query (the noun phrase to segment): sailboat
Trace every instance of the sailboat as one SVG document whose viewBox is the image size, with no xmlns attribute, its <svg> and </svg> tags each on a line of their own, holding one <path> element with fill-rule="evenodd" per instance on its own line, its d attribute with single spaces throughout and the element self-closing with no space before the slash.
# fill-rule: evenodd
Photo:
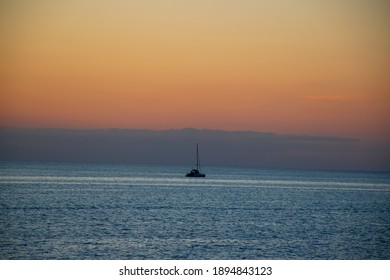
<svg viewBox="0 0 390 280">
<path fill-rule="evenodd" d="M 199 156 L 198 143 L 196 146 L 196 168 L 194 168 L 184 176 L 189 177 L 205 177 L 205 174 L 201 173 L 200 170 L 200 163 Z"/>
</svg>

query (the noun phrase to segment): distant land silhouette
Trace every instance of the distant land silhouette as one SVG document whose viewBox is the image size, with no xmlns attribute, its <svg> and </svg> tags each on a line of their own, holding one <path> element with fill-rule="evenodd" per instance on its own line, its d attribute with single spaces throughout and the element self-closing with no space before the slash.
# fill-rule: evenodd
<svg viewBox="0 0 390 280">
<path fill-rule="evenodd" d="M 341 170 L 357 170 L 390 171 L 390 162 L 388 154 L 388 146 L 382 147 L 357 139 L 337 137 L 301 135 L 283 135 L 271 133 L 244 131 L 200 130 L 191 128 L 166 130 L 161 131 L 153 130 L 127 129 L 68 129 L 46 128 L 33 129 L 21 128 L 0 128 L 0 160 L 72 162 L 120 163 L 139 164 L 192 165 L 194 161 L 194 147 L 197 142 L 201 151 L 202 166 L 227 166 L 269 168 L 295 168 Z"/>
</svg>

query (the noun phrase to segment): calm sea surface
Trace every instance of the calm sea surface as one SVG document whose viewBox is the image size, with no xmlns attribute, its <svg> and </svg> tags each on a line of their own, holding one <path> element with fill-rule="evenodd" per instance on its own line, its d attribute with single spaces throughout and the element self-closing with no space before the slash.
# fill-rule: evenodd
<svg viewBox="0 0 390 280">
<path fill-rule="evenodd" d="M 218 168 L 204 167 L 207 178 L 185 178 L 184 175 L 190 167 L 79 164 L 11 163 L 0 161 L 0 259 L 390 259 L 390 173 L 335 172 Z"/>
</svg>

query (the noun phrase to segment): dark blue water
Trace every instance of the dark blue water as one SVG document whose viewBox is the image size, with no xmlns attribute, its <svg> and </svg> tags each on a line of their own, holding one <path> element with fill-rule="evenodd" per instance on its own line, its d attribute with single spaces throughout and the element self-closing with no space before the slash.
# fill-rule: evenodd
<svg viewBox="0 0 390 280">
<path fill-rule="evenodd" d="M 184 178 L 187 167 L 77 164 L 11 163 L 3 161 L 0 165 L 0 259 L 390 259 L 390 173 L 334 172 L 216 168 L 204 168 L 207 178 Z"/>
</svg>

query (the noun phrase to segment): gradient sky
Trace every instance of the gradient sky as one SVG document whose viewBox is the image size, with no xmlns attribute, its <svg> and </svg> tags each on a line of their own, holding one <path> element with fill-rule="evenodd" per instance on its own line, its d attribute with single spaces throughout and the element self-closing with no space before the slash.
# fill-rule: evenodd
<svg viewBox="0 0 390 280">
<path fill-rule="evenodd" d="M 269 131 L 279 133 L 323 135 L 333 135 L 347 137 L 390 139 L 389 113 L 390 97 L 390 6 L 387 0 L 297 0 L 259 1 L 243 0 L 91 1 L 14 0 L 0 2 L 0 127 L 129 128 L 165 129 L 188 127 L 233 130 Z"/>
</svg>

